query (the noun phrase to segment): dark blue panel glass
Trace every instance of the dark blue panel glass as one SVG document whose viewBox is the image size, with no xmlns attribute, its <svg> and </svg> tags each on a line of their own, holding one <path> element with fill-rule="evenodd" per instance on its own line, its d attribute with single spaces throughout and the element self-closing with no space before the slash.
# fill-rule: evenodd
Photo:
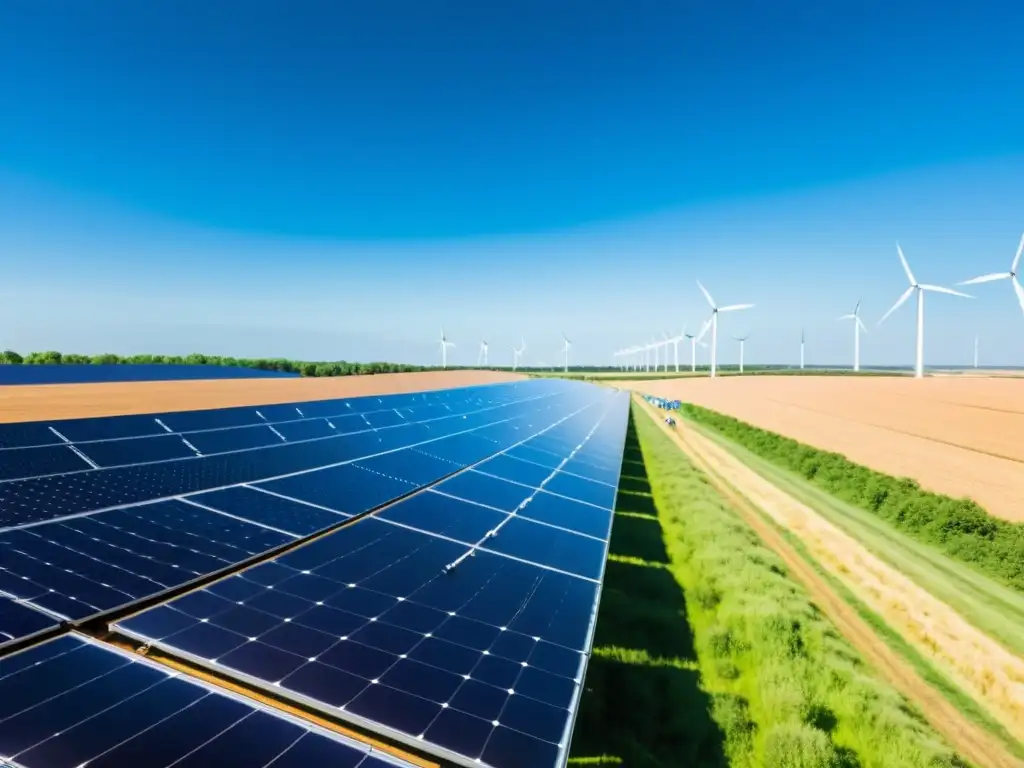
<svg viewBox="0 0 1024 768">
<path fill-rule="evenodd" d="M 616 492 L 614 487 L 589 481 L 576 476 L 558 472 L 544 486 L 545 490 L 605 508 L 610 510 L 614 507 Z"/>
<path fill-rule="evenodd" d="M 523 742 L 509 747 L 533 760 L 548 746 L 554 756 L 569 718 L 568 706 L 576 693 L 581 654 L 596 596 L 596 584 L 481 551 L 446 575 L 442 567 L 467 550 L 464 546 L 390 525 L 370 517 L 229 580 L 239 582 L 225 598 L 201 600 L 181 598 L 158 610 L 174 612 L 181 619 L 145 623 L 147 612 L 121 622 L 121 628 L 167 647 L 217 661 L 218 668 L 244 672 L 285 695 L 292 693 L 321 702 L 343 717 L 349 713 L 389 729 L 424 739 L 424 747 L 443 747 L 473 758 L 503 730 L 517 729 Z M 255 593 L 240 583 L 255 584 L 272 564 L 274 589 Z M 507 763 L 519 767 L 550 765 L 554 762 Z"/>
<path fill-rule="evenodd" d="M 0 480 L 30 477 L 68 472 L 89 468 L 88 464 L 66 445 L 56 445 L 0 450 Z"/>
<path fill-rule="evenodd" d="M 564 456 L 557 455 L 533 448 L 529 447 L 529 443 L 522 445 L 513 447 L 507 451 L 507 455 L 516 458 L 532 462 L 536 464 L 550 468 L 552 470 L 557 469 L 563 460 Z"/>
<path fill-rule="evenodd" d="M 311 725 L 274 714 L 218 692 L 139 659 L 77 639 L 62 638 L 11 657 L 18 670 L 0 679 L 6 705 L 0 724 L 0 754 L 27 768 L 81 765 L 127 768 L 131 766 L 187 766 L 230 765 L 250 766 L 327 765 L 349 768 L 365 763 L 368 747 L 347 743 Z M 21 657 L 34 659 L 32 665 L 16 664 Z"/>
<path fill-rule="evenodd" d="M 377 456 L 359 461 L 356 465 L 372 472 L 406 481 L 416 486 L 429 485 L 446 476 L 458 471 L 458 467 L 449 462 L 425 454 L 416 449 L 406 449 Z"/>
<path fill-rule="evenodd" d="M 564 458 L 569 456 L 579 443 L 579 439 L 571 440 L 561 438 L 549 433 L 535 437 L 526 442 L 525 446 L 548 453 L 560 456 Z"/>
<path fill-rule="evenodd" d="M 203 454 L 211 454 L 255 448 L 272 445 L 278 445 L 283 441 L 267 425 L 230 429 L 220 429 L 209 431 L 192 433 L 183 436 Z"/>
<path fill-rule="evenodd" d="M 503 454 L 494 457 L 476 467 L 479 471 L 484 472 L 536 488 L 540 486 L 553 471 L 549 468 L 512 458 Z"/>
<path fill-rule="evenodd" d="M 21 599 L 72 619 L 80 619 L 131 603 L 242 561 L 295 538 L 180 502 L 170 501 L 106 512 L 0 534 L 0 588 Z"/>
<path fill-rule="evenodd" d="M 113 440 L 82 444 L 78 447 L 95 462 L 102 467 L 107 467 L 191 457 L 197 455 L 183 441 L 180 436 L 165 433 L 160 436 Z"/>
<path fill-rule="evenodd" d="M 343 411 L 341 416 L 332 416 L 329 420 L 334 426 L 336 432 L 343 434 L 366 431 L 372 429 L 361 416 L 355 413 L 347 413 Z"/>
<path fill-rule="evenodd" d="M 292 406 L 276 406 L 284 413 L 288 407 L 292 408 L 294 414 L 296 407 L 301 413 L 303 418 L 320 418 L 340 415 L 350 411 L 345 406 L 345 399 L 328 399 L 296 403 Z M 270 411 L 276 415 L 273 416 L 261 407 L 261 411 L 270 421 L 289 420 L 294 416 L 280 417 L 277 411 Z"/>
<path fill-rule="evenodd" d="M 562 469 L 562 471 L 577 475 L 597 482 L 601 482 L 613 486 L 617 483 L 619 472 L 619 468 L 617 465 L 614 469 L 610 469 L 593 464 L 583 458 L 581 454 L 569 460 Z"/>
<path fill-rule="evenodd" d="M 288 440 L 297 441 L 332 436 L 338 433 L 331 427 L 326 419 L 308 419 L 275 424 L 275 429 L 279 432 Z"/>
<path fill-rule="evenodd" d="M 263 422 L 256 413 L 256 409 L 252 407 L 231 408 L 158 414 L 158 418 L 172 430 L 178 432 L 187 432 L 201 430 L 235 427 L 258 424 Z"/>
<path fill-rule="evenodd" d="M 492 456 L 498 449 L 493 443 L 471 433 L 452 435 L 415 448 L 420 451 L 451 462 L 461 467 L 465 467 Z"/>
<path fill-rule="evenodd" d="M 193 501 L 257 523 L 288 531 L 300 536 L 306 536 L 342 522 L 348 515 L 328 511 L 249 488 L 235 487 L 189 497 Z"/>
<path fill-rule="evenodd" d="M 370 426 L 376 429 L 393 426 L 410 421 L 392 409 L 393 410 L 379 410 L 366 412 L 364 415 Z"/>
<path fill-rule="evenodd" d="M 612 512 L 590 505 L 582 504 L 566 498 L 547 493 L 538 493 L 517 513 L 521 516 L 606 540 L 610 532 L 612 517 Z"/>
<path fill-rule="evenodd" d="M 358 514 L 412 491 L 417 487 L 408 482 L 386 477 L 348 464 L 259 484 L 260 486 L 279 494 L 324 506 L 330 509 L 349 514 Z"/>
<path fill-rule="evenodd" d="M 524 501 L 535 492 L 534 488 L 510 482 L 469 469 L 436 486 L 437 491 L 460 498 L 497 508 L 509 512 L 513 511 Z"/>
<path fill-rule="evenodd" d="M 278 423 L 302 419 L 310 415 L 306 409 L 309 404 L 304 402 L 298 402 L 294 403 L 289 403 L 262 405 L 254 407 L 263 422 L 276 424 Z"/>
<path fill-rule="evenodd" d="M 547 526 L 543 526 L 523 518 L 514 516 L 501 529 L 498 535 L 487 540 L 484 545 L 488 549 L 589 578 L 600 579 L 605 553 L 605 543 L 595 539 L 581 536 Z"/>
<path fill-rule="evenodd" d="M 38 422 L 30 422 L 26 423 L 0 423 L 0 447 L 20 447 L 37 446 L 62 443 L 63 441 L 49 429 L 46 423 Z"/>
<path fill-rule="evenodd" d="M 121 438 L 149 436 L 166 434 L 166 430 L 160 427 L 152 415 L 126 415 L 110 417 L 74 419 L 51 422 L 53 426 L 69 440 L 73 442 L 103 440 Z"/>
<path fill-rule="evenodd" d="M 12 640 L 30 636 L 38 632 L 55 627 L 58 622 L 40 612 L 0 596 L 0 645 Z M 9 574 L 4 567 L 0 567 L 0 582 L 5 582 L 9 580 Z M 4 670 L 3 661 L 0 658 L 0 672 Z"/>
<path fill-rule="evenodd" d="M 440 534 L 464 542 L 475 544 L 507 517 L 505 513 L 445 496 L 428 490 L 378 512 L 377 517 L 413 527 L 420 530 Z"/>
</svg>

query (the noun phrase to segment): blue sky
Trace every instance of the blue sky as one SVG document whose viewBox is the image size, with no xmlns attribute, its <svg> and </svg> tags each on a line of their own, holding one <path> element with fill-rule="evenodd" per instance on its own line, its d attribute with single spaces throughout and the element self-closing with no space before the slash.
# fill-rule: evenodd
<svg viewBox="0 0 1024 768">
<path fill-rule="evenodd" d="M 756 309 L 727 318 L 722 334 L 750 332 L 749 362 L 796 361 L 800 326 L 806 327 L 810 362 L 842 362 L 851 356 L 852 332 L 834 319 L 864 297 L 866 365 L 912 362 L 913 310 L 907 306 L 877 330 L 874 323 L 906 287 L 893 246 L 898 238 L 920 279 L 944 284 L 1008 267 L 1024 224 L 1024 112 L 1016 99 L 1024 74 L 1016 38 L 1024 10 L 986 1 L 955 9 L 922 2 L 771 3 L 540 2 L 494 3 L 179 2 L 71 4 L 42 0 L 0 4 L 0 253 L 4 254 L 0 347 L 95 352 L 187 352 L 320 358 L 433 360 L 439 323 L 458 344 L 453 361 L 473 362 L 479 337 L 487 336 L 496 362 L 523 333 L 529 362 L 554 361 L 563 329 L 579 361 L 605 362 L 613 349 L 703 318 L 699 277 L 721 303 L 756 302 Z M 976 332 L 982 339 L 982 362 L 1024 365 L 1024 320 L 1007 283 L 976 287 L 977 301 L 931 296 L 926 310 L 926 361 L 967 364 Z M 721 360 L 735 360 L 738 345 L 722 342 Z"/>
</svg>

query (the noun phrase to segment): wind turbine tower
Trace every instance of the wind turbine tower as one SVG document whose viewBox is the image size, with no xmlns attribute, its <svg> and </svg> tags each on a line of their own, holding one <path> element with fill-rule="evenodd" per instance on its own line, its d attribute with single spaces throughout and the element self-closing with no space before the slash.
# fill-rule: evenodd
<svg viewBox="0 0 1024 768">
<path fill-rule="evenodd" d="M 562 333 L 561 335 L 563 339 L 564 343 L 563 349 L 562 351 L 564 355 L 564 363 L 563 372 L 567 374 L 569 362 L 569 352 L 571 345 L 571 341 Z"/>
<path fill-rule="evenodd" d="M 754 304 L 739 304 L 722 307 L 718 307 L 707 290 L 698 280 L 697 282 L 698 286 L 705 297 L 712 310 L 711 320 L 710 318 L 712 335 L 711 342 L 711 353 L 710 376 L 715 378 L 717 371 L 717 334 L 718 314 L 722 312 L 735 311 L 754 307 Z"/>
<path fill-rule="evenodd" d="M 800 370 L 804 370 L 805 366 L 805 340 L 804 331 L 805 330 L 801 329 L 800 350 Z"/>
<path fill-rule="evenodd" d="M 739 366 L 739 373 L 742 375 L 744 371 L 744 352 L 745 342 L 748 338 L 749 334 L 741 337 L 739 336 L 734 336 L 734 339 L 738 341 L 740 345 Z"/>
<path fill-rule="evenodd" d="M 850 319 L 854 320 L 854 373 L 860 370 L 860 331 L 868 332 L 859 315 L 859 308 L 862 300 L 858 300 L 853 313 L 842 316 L 838 319 L 843 320 Z"/>
<path fill-rule="evenodd" d="M 478 367 L 482 366 L 487 368 L 488 362 L 488 344 L 486 340 L 481 340 L 478 356 Z"/>
<path fill-rule="evenodd" d="M 522 355 L 525 350 L 525 341 L 521 336 L 521 344 L 519 348 L 513 347 L 513 371 L 516 371 L 522 361 Z"/>
<path fill-rule="evenodd" d="M 453 347 L 456 345 L 452 342 L 448 341 L 441 326 L 440 349 L 441 353 L 442 369 L 446 369 L 447 365 L 447 351 L 449 347 Z"/>
</svg>

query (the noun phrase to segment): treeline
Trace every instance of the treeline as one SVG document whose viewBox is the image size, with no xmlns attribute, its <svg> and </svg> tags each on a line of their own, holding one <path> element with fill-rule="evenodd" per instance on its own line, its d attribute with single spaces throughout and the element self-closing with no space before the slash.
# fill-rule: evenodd
<svg viewBox="0 0 1024 768">
<path fill-rule="evenodd" d="M 893 477 L 854 463 L 841 454 L 821 450 L 700 406 L 684 403 L 681 409 L 688 417 L 782 468 L 795 472 L 830 494 L 876 515 L 915 540 L 935 547 L 951 558 L 970 565 L 989 576 L 1020 591 L 1024 591 L 1024 526 L 992 517 L 977 503 L 967 498 L 957 499 L 923 490 L 914 479 Z"/>
<path fill-rule="evenodd" d="M 327 362 L 314 362 L 283 359 L 255 359 L 214 356 L 195 353 L 185 356 L 159 355 L 145 355 L 121 356 L 109 353 L 96 355 L 66 354 L 56 351 L 33 352 L 23 356 L 16 352 L 8 350 L 0 354 L 0 364 L 17 365 L 57 365 L 61 364 L 130 365 L 205 365 L 238 367 L 298 374 L 309 377 L 323 377 L 413 372 L 436 370 L 440 367 L 420 366 L 383 362 L 356 363 L 343 361 Z"/>
</svg>

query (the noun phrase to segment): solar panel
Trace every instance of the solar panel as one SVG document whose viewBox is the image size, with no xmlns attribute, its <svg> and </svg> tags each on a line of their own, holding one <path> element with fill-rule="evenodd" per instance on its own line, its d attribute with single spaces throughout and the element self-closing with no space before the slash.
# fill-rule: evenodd
<svg viewBox="0 0 1024 768">
<path fill-rule="evenodd" d="M 49 474 L 88 469 L 89 465 L 82 457 L 65 445 L 52 445 L 17 449 L 11 448 L 0 450 L 0 480 L 5 480 L 36 476 L 40 474 Z"/>
<path fill-rule="evenodd" d="M 350 516 L 340 512 L 332 511 L 261 491 L 257 488 L 245 486 L 233 487 L 189 497 L 189 501 L 259 524 L 290 532 L 298 536 L 306 536 L 335 525 Z"/>
<path fill-rule="evenodd" d="M 305 703 L 459 763 L 530 768 L 563 765 L 593 629 L 612 510 L 468 470 L 336 532 L 163 605 L 118 622 L 117 629 L 165 649 Z M 558 462 L 584 454 L 591 437 L 602 456 L 618 430 L 621 456 L 628 396 L 609 396 L 581 393 L 567 402 L 528 432 L 525 420 L 512 433 L 527 447 L 541 429 L 547 445 L 572 444 Z M 563 474 L 568 490 L 608 487 L 582 477 Z M 550 466 L 537 486 L 545 486 L 560 475 Z M 583 403 L 576 416 L 564 412 Z M 492 431 L 503 441 L 514 435 Z"/>
<path fill-rule="evenodd" d="M 305 768 L 314 764 L 341 768 L 373 768 L 410 765 L 360 743 L 160 667 L 145 660 L 68 635 L 0 660 L 0 764 L 8 762 L 27 768 L 86 765 L 99 768 L 235 765 L 248 767 Z"/>
<path fill-rule="evenodd" d="M 183 440 L 179 435 L 166 434 L 147 437 L 108 440 L 78 444 L 78 449 L 101 467 L 112 467 L 193 457 L 197 454 Z M 83 461 L 77 469 L 86 469 L 87 465 Z M 36 475 L 43 474 L 37 467 Z"/>
</svg>

